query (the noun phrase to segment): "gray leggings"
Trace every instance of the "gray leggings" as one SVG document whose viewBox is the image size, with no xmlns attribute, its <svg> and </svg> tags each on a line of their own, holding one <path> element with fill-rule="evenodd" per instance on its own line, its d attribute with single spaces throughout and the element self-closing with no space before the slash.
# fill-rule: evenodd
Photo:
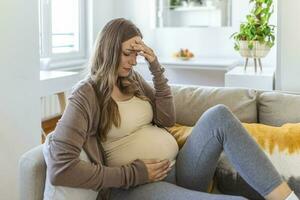
<svg viewBox="0 0 300 200">
<path fill-rule="evenodd" d="M 181 200 L 185 199 L 194 200 L 241 200 L 246 198 L 237 196 L 210 194 L 206 193 L 215 172 L 218 160 L 223 150 L 235 168 L 247 183 L 255 189 L 260 195 L 265 196 L 282 183 L 282 179 L 268 159 L 255 142 L 243 127 L 239 120 L 223 105 L 217 105 L 206 111 L 200 118 L 194 127 L 192 132 L 185 144 L 179 152 L 176 161 L 176 166 L 164 181 L 142 185 L 128 190 L 122 189 L 113 189 L 110 200 Z"/>
</svg>

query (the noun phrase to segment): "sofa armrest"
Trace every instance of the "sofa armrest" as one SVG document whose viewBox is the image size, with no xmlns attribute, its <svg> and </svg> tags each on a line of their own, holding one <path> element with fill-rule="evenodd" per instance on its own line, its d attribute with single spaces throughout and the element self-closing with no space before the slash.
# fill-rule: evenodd
<svg viewBox="0 0 300 200">
<path fill-rule="evenodd" d="M 44 189 L 46 174 L 46 164 L 44 160 L 43 151 L 42 153 L 43 145 L 40 145 L 30 150 L 22 155 L 19 161 L 19 190 L 20 194 L 19 195 L 21 200 L 42 200 L 43 198 Z"/>
</svg>

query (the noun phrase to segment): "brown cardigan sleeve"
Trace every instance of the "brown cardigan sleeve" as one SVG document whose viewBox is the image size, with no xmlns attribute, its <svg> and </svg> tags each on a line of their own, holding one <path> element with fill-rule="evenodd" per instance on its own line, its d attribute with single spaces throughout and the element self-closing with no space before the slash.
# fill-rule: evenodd
<svg viewBox="0 0 300 200">
<path fill-rule="evenodd" d="M 142 87 L 147 97 L 150 98 L 152 104 L 154 116 L 153 122 L 161 127 L 170 127 L 174 125 L 176 120 L 175 108 L 173 98 L 170 87 L 167 83 L 168 79 L 163 74 L 165 70 L 160 64 L 156 58 L 152 63 L 149 64 L 149 69 L 153 77 L 153 81 L 154 89 L 149 85 L 138 72 L 135 72 L 136 76 Z"/>
<path fill-rule="evenodd" d="M 90 163 L 80 160 L 79 157 L 83 144 L 86 140 L 87 134 L 91 128 L 91 122 L 95 105 L 94 98 L 91 94 L 93 90 L 89 89 L 84 92 L 80 89 L 79 89 L 70 96 L 68 105 L 53 134 L 48 139 L 44 147 L 44 154 L 47 165 L 47 171 L 49 175 L 51 183 L 55 185 L 93 189 L 93 190 L 98 191 L 104 188 L 127 188 L 148 182 L 148 176 L 145 164 L 138 159 L 131 164 L 119 167 L 108 167 L 101 164 Z"/>
</svg>

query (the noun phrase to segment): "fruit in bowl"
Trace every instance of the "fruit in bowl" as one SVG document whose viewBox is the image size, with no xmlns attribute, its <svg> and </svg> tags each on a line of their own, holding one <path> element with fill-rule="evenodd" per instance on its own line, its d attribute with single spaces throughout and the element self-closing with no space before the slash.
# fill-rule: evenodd
<svg viewBox="0 0 300 200">
<path fill-rule="evenodd" d="M 174 53 L 174 57 L 184 60 L 189 60 L 189 59 L 194 57 L 194 55 L 190 50 L 186 49 L 180 49 L 180 51 Z"/>
</svg>

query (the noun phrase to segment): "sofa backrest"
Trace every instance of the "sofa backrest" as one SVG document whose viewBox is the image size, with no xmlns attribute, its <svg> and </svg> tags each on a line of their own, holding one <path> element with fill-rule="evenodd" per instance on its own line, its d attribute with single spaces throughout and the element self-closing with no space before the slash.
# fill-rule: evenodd
<svg viewBox="0 0 300 200">
<path fill-rule="evenodd" d="M 258 95 L 258 121 L 264 124 L 276 126 L 280 126 L 286 123 L 300 123 L 300 94 L 292 94 L 284 92 L 278 91 L 274 91 L 272 92 L 263 92 Z"/>
<path fill-rule="evenodd" d="M 171 84 L 172 93 L 173 93 L 176 112 L 177 123 L 190 126 L 194 125 L 201 115 L 209 108 L 218 104 L 223 104 L 229 107 L 234 114 L 243 122 L 254 123 L 262 123 L 267 125 L 280 126 L 285 123 L 300 123 L 300 94 L 280 91 L 257 91 L 252 89 L 215 87 L 211 87 L 187 85 Z"/>
<path fill-rule="evenodd" d="M 256 103 L 257 93 L 255 90 L 236 88 L 224 88 L 208 87 L 185 85 L 177 85 L 173 84 L 171 87 L 172 93 L 174 97 L 174 100 L 176 112 L 177 123 L 190 126 L 194 125 L 202 114 L 209 108 L 215 105 L 219 104 L 223 104 L 229 107 L 234 114 L 243 122 L 253 123 L 257 122 L 257 105 Z"/>
</svg>

